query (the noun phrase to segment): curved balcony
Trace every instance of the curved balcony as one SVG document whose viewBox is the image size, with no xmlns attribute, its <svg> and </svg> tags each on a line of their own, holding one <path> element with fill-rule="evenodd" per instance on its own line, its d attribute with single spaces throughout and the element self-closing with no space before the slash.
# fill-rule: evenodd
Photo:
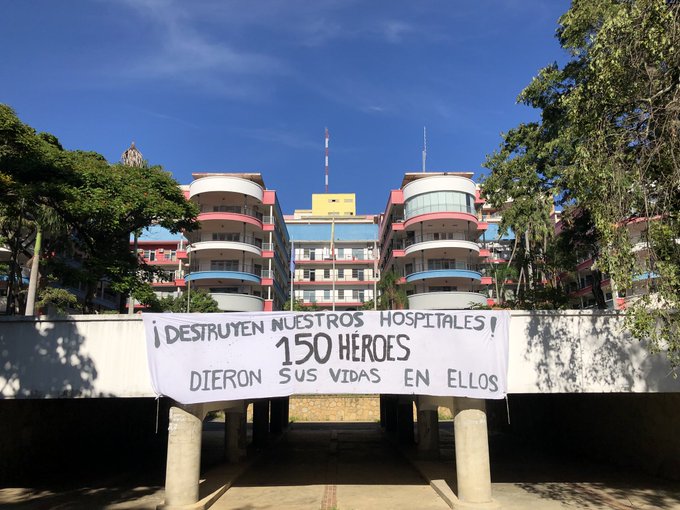
<svg viewBox="0 0 680 510">
<path fill-rule="evenodd" d="M 453 250 L 453 256 L 457 252 L 463 255 L 472 251 L 479 255 L 480 249 L 479 245 L 474 242 L 463 240 L 450 239 L 440 240 L 428 239 L 429 236 L 424 236 L 421 238 L 416 237 L 414 240 L 406 240 L 405 245 L 406 245 L 405 252 L 406 256 L 422 251 L 439 250 Z"/>
<path fill-rule="evenodd" d="M 248 271 L 248 268 L 242 268 L 246 270 L 239 271 L 235 270 L 209 270 L 193 272 L 185 276 L 185 281 L 190 282 L 195 282 L 207 285 L 219 285 L 223 283 L 235 281 L 244 282 L 250 282 L 260 284 L 261 280 L 260 276 Z"/>
<path fill-rule="evenodd" d="M 481 282 L 482 275 L 478 270 L 478 266 L 464 262 L 458 262 L 453 261 L 437 261 L 436 263 L 420 264 L 414 264 L 410 271 L 405 273 L 405 278 L 407 283 L 427 279 L 456 278 L 471 279 Z"/>
<path fill-rule="evenodd" d="M 221 311 L 228 312 L 260 312 L 264 310 L 264 299 L 260 297 L 246 294 L 231 293 L 211 292 L 210 294 L 217 303 Z"/>
<path fill-rule="evenodd" d="M 480 223 L 478 219 L 473 213 L 468 211 L 463 208 L 459 211 L 452 208 L 443 208 L 443 210 L 433 210 L 440 207 L 436 205 L 436 208 L 424 209 L 418 211 L 418 214 L 410 215 L 404 222 L 404 228 L 409 229 L 415 225 L 429 221 L 431 222 L 445 220 L 457 220 L 472 223 L 474 224 L 476 230 Z"/>
<path fill-rule="evenodd" d="M 429 270 L 427 271 L 417 272 L 406 275 L 406 282 L 409 283 L 425 279 L 446 278 L 457 278 L 472 279 L 481 282 L 482 277 L 480 273 L 472 270 Z"/>
<path fill-rule="evenodd" d="M 242 195 L 247 195 L 254 198 L 260 202 L 262 202 L 264 194 L 262 187 L 252 181 L 238 177 L 221 175 L 216 175 L 198 178 L 189 185 L 189 199 L 197 195 L 207 193 L 226 193 L 230 192 Z"/>
<path fill-rule="evenodd" d="M 260 257 L 262 254 L 261 241 L 258 246 L 256 238 L 251 238 L 247 236 L 238 241 L 205 241 L 197 242 L 188 247 L 187 251 L 191 253 L 197 252 L 222 251 L 227 251 L 231 250 L 238 251 L 244 251 Z"/>
<path fill-rule="evenodd" d="M 450 291 L 448 292 L 436 292 L 413 294 L 408 296 L 409 308 L 419 310 L 436 310 L 459 309 L 466 309 L 475 306 L 487 304 L 487 299 L 484 295 L 474 292 L 466 292 Z"/>
<path fill-rule="evenodd" d="M 260 213 L 252 208 L 241 206 L 219 206 L 219 211 L 209 211 L 201 212 L 198 216 L 198 220 L 203 223 L 209 224 L 210 222 L 217 221 L 223 222 L 226 221 L 232 221 L 240 223 L 248 223 L 262 230 L 263 220 L 264 216 Z"/>
<path fill-rule="evenodd" d="M 405 202 L 414 197 L 422 194 L 441 191 L 459 191 L 473 196 L 473 202 L 476 195 L 476 186 L 474 181 L 465 177 L 454 175 L 436 175 L 414 180 L 403 187 L 403 198 Z"/>
</svg>

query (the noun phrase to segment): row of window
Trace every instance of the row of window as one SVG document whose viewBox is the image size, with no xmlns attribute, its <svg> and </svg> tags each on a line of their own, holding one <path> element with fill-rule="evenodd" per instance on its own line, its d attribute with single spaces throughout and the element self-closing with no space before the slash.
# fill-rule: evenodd
<svg viewBox="0 0 680 510">
<path fill-rule="evenodd" d="M 176 259 L 176 250 L 166 250 L 162 253 L 159 253 L 155 250 L 143 250 L 143 256 L 145 260 L 150 261 L 164 260 L 175 261 Z"/>
<path fill-rule="evenodd" d="M 474 196 L 467 193 L 456 191 L 438 191 L 421 194 L 406 200 L 404 208 L 405 220 L 418 215 L 434 212 L 463 212 L 475 215 Z"/>
<path fill-rule="evenodd" d="M 372 250 L 367 250 L 364 248 L 343 248 L 339 247 L 334 249 L 334 252 L 336 260 L 350 260 L 354 259 L 361 260 L 368 260 L 372 258 Z M 330 246 L 318 249 L 308 248 L 301 250 L 296 250 L 295 257 L 300 260 L 325 260 L 331 258 L 331 253 Z"/>
<path fill-rule="evenodd" d="M 354 302 L 364 302 L 371 297 L 373 295 L 363 290 L 352 289 L 354 290 L 344 289 L 338 289 L 336 292 L 336 301 L 341 301 L 348 300 Z M 304 290 L 302 294 L 304 302 L 316 302 L 320 301 L 327 302 L 332 302 L 332 290 L 323 290 L 320 294 L 313 290 Z"/>
<path fill-rule="evenodd" d="M 341 280 L 351 276 L 352 279 L 359 280 L 364 280 L 369 272 L 362 269 L 345 269 L 341 268 L 336 270 L 336 279 Z M 316 270 L 312 269 L 303 269 L 302 274 L 304 279 L 316 282 L 317 278 L 330 281 L 332 272 L 331 269 Z"/>
</svg>

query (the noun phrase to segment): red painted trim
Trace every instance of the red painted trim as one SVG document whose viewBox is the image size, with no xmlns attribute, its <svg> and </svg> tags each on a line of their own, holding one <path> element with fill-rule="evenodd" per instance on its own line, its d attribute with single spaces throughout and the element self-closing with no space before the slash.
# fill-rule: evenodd
<svg viewBox="0 0 680 510">
<path fill-rule="evenodd" d="M 403 225 L 406 229 L 413 225 L 428 221 L 444 220 L 449 219 L 467 221 L 474 223 L 477 227 L 478 231 L 480 223 L 476 216 L 468 213 L 452 212 L 439 212 L 435 213 L 427 213 L 415 216 L 406 220 Z"/>
<path fill-rule="evenodd" d="M 344 260 L 340 260 L 336 259 L 335 261 L 336 265 L 359 265 L 372 266 L 374 261 L 373 259 L 362 259 Z M 333 264 L 333 260 L 318 260 L 300 259 L 296 259 L 294 264 L 307 265 L 319 265 L 324 266 Z"/>
<path fill-rule="evenodd" d="M 262 253 L 262 257 L 265 258 L 273 258 L 274 256 L 274 251 L 270 250 L 263 250 Z"/>
<path fill-rule="evenodd" d="M 273 310 L 273 300 L 265 300 L 264 303 L 263 311 L 270 312 L 274 311 Z"/>
<path fill-rule="evenodd" d="M 405 227 L 405 226 L 404 222 L 395 222 L 397 223 L 392 223 L 392 230 L 395 231 L 403 231 Z"/>
<path fill-rule="evenodd" d="M 595 259 L 591 258 L 590 258 L 577 265 L 576 268 L 577 271 L 586 269 L 590 268 L 593 264 Z"/>
<path fill-rule="evenodd" d="M 261 278 L 261 285 L 264 286 L 273 286 L 273 279 L 271 278 Z"/>
<path fill-rule="evenodd" d="M 198 219 L 200 221 L 233 221 L 241 223 L 248 223 L 262 229 L 262 222 L 256 218 L 245 214 L 225 212 L 210 212 L 208 213 L 203 213 L 199 214 Z"/>
<path fill-rule="evenodd" d="M 405 255 L 405 250 L 401 249 L 394 249 L 396 250 L 392 250 L 392 256 L 395 258 L 400 257 L 404 257 Z"/>
<path fill-rule="evenodd" d="M 188 257 L 187 251 L 185 250 L 181 250 L 183 251 L 177 251 L 176 253 L 176 257 L 179 259 L 187 259 Z"/>
<path fill-rule="evenodd" d="M 480 257 L 489 257 L 490 255 L 490 251 L 487 249 L 480 249 L 479 254 Z"/>
<path fill-rule="evenodd" d="M 264 224 L 262 225 L 263 231 L 268 232 L 274 231 L 275 229 L 273 224 Z"/>
<path fill-rule="evenodd" d="M 331 280 L 299 281 L 294 281 L 294 285 L 311 286 L 316 286 L 323 287 L 332 286 L 333 282 Z M 376 281 L 372 280 L 336 280 L 334 285 L 367 285 L 372 284 Z M 263 282 L 264 285 L 264 279 Z"/>
<path fill-rule="evenodd" d="M 483 284 L 488 285 L 493 283 L 493 278 L 489 276 L 483 276 L 481 279 L 481 284 Z"/>
</svg>

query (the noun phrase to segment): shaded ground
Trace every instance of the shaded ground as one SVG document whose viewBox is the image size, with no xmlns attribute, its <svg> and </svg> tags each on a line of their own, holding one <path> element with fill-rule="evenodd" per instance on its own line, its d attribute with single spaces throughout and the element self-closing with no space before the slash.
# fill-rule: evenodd
<svg viewBox="0 0 680 510">
<path fill-rule="evenodd" d="M 256 464 L 238 480 L 212 508 L 219 510 L 253 510 L 269 508 L 358 510 L 365 508 L 443 509 L 447 508 L 401 454 L 385 441 L 375 424 L 354 424 L 348 423 L 316 424 L 294 423 L 286 436 L 266 450 Z M 495 434 L 490 437 L 493 490 L 494 496 L 506 510 L 602 509 L 624 510 L 639 509 L 680 510 L 680 483 L 661 480 L 634 471 L 619 469 L 562 452 L 557 453 L 503 434 Z M 163 499 L 164 462 L 157 459 L 143 459 L 135 466 L 108 465 L 103 458 L 101 465 L 83 468 L 77 472 L 52 473 L 43 479 L 30 481 L 25 488 L 0 488 L 0 507 L 14 510 L 61 509 L 154 509 Z M 440 428 L 441 460 L 426 463 L 434 478 L 445 479 L 455 491 L 455 469 L 452 424 L 444 421 Z M 223 460 L 223 423 L 205 423 L 202 460 L 204 472 Z"/>
</svg>

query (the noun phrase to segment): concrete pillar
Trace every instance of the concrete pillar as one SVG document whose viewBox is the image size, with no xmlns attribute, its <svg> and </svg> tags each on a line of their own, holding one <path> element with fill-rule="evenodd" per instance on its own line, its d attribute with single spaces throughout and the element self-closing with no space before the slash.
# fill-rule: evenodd
<svg viewBox="0 0 680 510">
<path fill-rule="evenodd" d="M 439 437 L 438 414 L 438 410 L 419 410 L 417 416 L 418 444 L 418 457 L 422 459 L 434 460 L 439 458 Z"/>
<path fill-rule="evenodd" d="M 199 497 L 199 484 L 202 422 L 203 414 L 201 406 L 184 406 L 183 408 L 172 406 L 169 412 L 169 427 L 165 491 L 165 502 L 159 509 L 169 510 L 182 508 L 195 504 Z"/>
<path fill-rule="evenodd" d="M 397 430 L 397 409 L 398 397 L 391 395 L 384 395 L 385 403 L 385 431 L 389 434 L 396 434 Z"/>
<path fill-rule="evenodd" d="M 492 498 L 491 490 L 490 467 L 485 401 L 480 399 L 462 398 L 456 397 L 454 401 L 454 430 L 458 497 L 458 501 L 453 507 L 457 509 L 491 509 L 500 507 Z"/>
<path fill-rule="evenodd" d="M 386 418 L 385 420 L 386 410 L 386 404 L 385 395 L 380 394 L 379 399 L 380 420 L 380 424 L 381 428 L 385 428 L 386 424 Z"/>
<path fill-rule="evenodd" d="M 283 398 L 283 425 L 284 429 L 287 429 L 290 423 L 290 398 L 291 397 L 287 396 Z"/>
<path fill-rule="evenodd" d="M 399 398 L 397 406 L 397 439 L 400 444 L 412 444 L 414 441 L 414 428 L 413 403 L 410 398 Z"/>
<path fill-rule="evenodd" d="M 243 439 L 246 433 L 245 429 L 246 423 L 244 419 L 245 415 L 245 410 L 241 409 L 227 409 L 225 412 L 225 455 L 227 462 L 234 463 L 240 462 L 246 458 L 246 445 Z"/>
<path fill-rule="evenodd" d="M 253 404 L 253 446 L 260 448 L 266 446 L 268 441 L 269 429 L 269 399 L 256 399 Z"/>
<path fill-rule="evenodd" d="M 270 429 L 271 434 L 276 435 L 280 434 L 283 430 L 283 403 L 282 398 L 273 398 L 270 402 Z"/>
</svg>

